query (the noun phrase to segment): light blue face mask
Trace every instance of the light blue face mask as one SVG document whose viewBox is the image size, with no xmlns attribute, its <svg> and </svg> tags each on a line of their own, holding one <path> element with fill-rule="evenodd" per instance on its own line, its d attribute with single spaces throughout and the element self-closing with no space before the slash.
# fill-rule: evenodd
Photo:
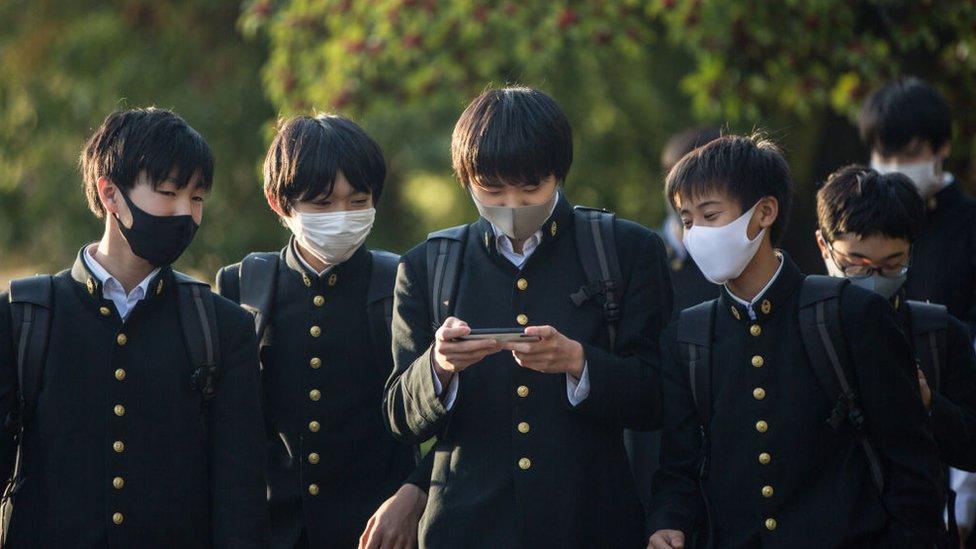
<svg viewBox="0 0 976 549">
<path fill-rule="evenodd" d="M 848 277 L 852 285 L 857 286 L 872 291 L 881 295 L 886 299 L 890 300 L 901 288 L 907 280 L 907 273 L 893 277 L 888 277 L 875 273 L 866 277 Z"/>
</svg>

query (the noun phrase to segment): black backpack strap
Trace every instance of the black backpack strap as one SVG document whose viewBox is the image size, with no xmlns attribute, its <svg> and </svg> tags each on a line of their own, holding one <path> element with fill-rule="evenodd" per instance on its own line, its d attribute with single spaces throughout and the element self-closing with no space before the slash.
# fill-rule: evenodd
<svg viewBox="0 0 976 549">
<path fill-rule="evenodd" d="M 209 285 L 182 273 L 173 271 L 177 283 L 178 303 L 178 313 L 185 345 L 193 370 L 191 376 L 191 387 L 201 393 L 203 406 L 207 407 L 214 396 L 219 370 L 220 358 L 219 335 L 217 328 L 214 297 Z"/>
<path fill-rule="evenodd" d="M 864 432 L 864 417 L 856 392 L 849 382 L 844 365 L 850 363 L 842 330 L 840 310 L 840 297 L 845 287 L 850 282 L 845 278 L 813 275 L 807 277 L 801 285 L 799 318 L 801 335 L 808 360 L 818 380 L 830 399 L 837 402 L 826 422 L 834 429 L 838 429 L 845 418 L 850 422 L 854 435 L 864 450 L 869 466 L 873 482 L 879 493 L 883 493 L 884 483 L 880 457 Z"/>
<path fill-rule="evenodd" d="M 614 229 L 615 214 L 604 210 L 575 206 L 574 211 L 575 235 L 579 257 L 588 283 L 569 297 L 577 307 L 594 297 L 602 296 L 604 315 L 608 328 L 611 352 L 616 346 L 616 327 L 620 320 L 620 307 L 619 302 L 623 288 L 623 282 L 617 250 Z"/>
<path fill-rule="evenodd" d="M 712 413 L 711 366 L 711 347 L 715 313 L 717 300 L 710 300 L 681 311 L 678 321 L 676 338 L 683 361 L 688 371 L 691 390 L 697 411 L 703 436 L 707 435 Z"/>
<path fill-rule="evenodd" d="M 376 363 L 380 365 L 387 365 L 392 356 L 391 345 L 393 312 L 393 295 L 399 260 L 399 256 L 390 252 L 370 250 L 372 261 L 370 280 L 367 291 L 367 316 L 376 356 Z M 385 376 L 389 375 L 390 371 L 382 371 L 381 375 Z"/>
<path fill-rule="evenodd" d="M 939 390 L 941 386 L 942 363 L 946 354 L 946 335 L 948 328 L 948 311 L 945 305 L 910 300 L 905 302 L 910 314 L 912 334 L 917 362 L 934 390 Z"/>
<path fill-rule="evenodd" d="M 21 426 L 31 420 L 35 411 L 42 382 L 52 316 L 54 295 L 53 278 L 49 275 L 40 275 L 12 281 L 10 286 L 9 297 L 12 319 L 12 339 L 16 353 L 19 396 L 19 417 L 17 421 Z"/>
<path fill-rule="evenodd" d="M 239 303 L 243 308 L 254 315 L 255 325 L 255 330 L 259 344 L 264 341 L 268 331 L 277 285 L 280 257 L 279 253 L 267 252 L 255 252 L 245 257 L 240 266 Z"/>
<path fill-rule="evenodd" d="M 468 225 L 463 225 L 428 234 L 427 243 L 427 262 L 428 288 L 431 300 L 430 304 L 431 310 L 433 329 L 438 329 L 453 312 L 453 302 L 460 270 L 461 260 L 468 231 Z"/>
<path fill-rule="evenodd" d="M 21 455 L 25 425 L 33 419 L 43 381 L 43 376 L 54 306 L 54 291 L 53 278 L 47 274 L 11 281 L 9 298 L 12 321 L 12 340 L 17 358 L 18 394 L 18 407 L 5 418 L 5 426 L 15 432 L 17 449 L 11 481 L 3 489 L 3 500 L 7 506 L 10 497 L 15 494 L 23 481 Z"/>
</svg>

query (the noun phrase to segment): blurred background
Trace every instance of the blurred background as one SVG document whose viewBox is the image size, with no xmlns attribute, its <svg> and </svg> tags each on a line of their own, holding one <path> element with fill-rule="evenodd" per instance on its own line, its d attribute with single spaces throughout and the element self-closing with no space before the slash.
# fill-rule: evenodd
<svg viewBox="0 0 976 549">
<path fill-rule="evenodd" d="M 0 288 L 12 277 L 69 266 L 81 244 L 99 239 L 103 225 L 87 211 L 76 164 L 84 140 L 109 112 L 118 108 L 154 105 L 174 109 L 207 138 L 217 158 L 216 181 L 200 233 L 177 267 L 209 279 L 218 266 L 238 260 L 249 251 L 280 249 L 288 236 L 264 203 L 259 168 L 278 116 L 320 111 L 342 113 L 358 121 L 384 148 L 390 172 L 370 246 L 403 252 L 433 229 L 472 220 L 476 212 L 450 172 L 449 141 L 454 122 L 468 101 L 488 86 L 519 83 L 541 88 L 557 98 L 574 124 L 576 158 L 565 188 L 572 202 L 608 208 L 651 227 L 659 227 L 666 213 L 662 192 L 661 147 L 671 134 L 692 125 L 717 124 L 732 132 L 763 130 L 784 147 L 797 183 L 796 206 L 783 244 L 809 272 L 821 270 L 813 239 L 815 190 L 827 173 L 845 164 L 868 161 L 853 124 L 861 100 L 873 89 L 894 76 L 910 74 L 930 80 L 948 97 L 955 117 L 950 169 L 972 192 L 976 174 L 973 158 L 976 117 L 976 1 L 743 0 L 591 0 L 587 1 L 387 0 L 228 0 L 160 1 L 0 0 Z"/>
</svg>

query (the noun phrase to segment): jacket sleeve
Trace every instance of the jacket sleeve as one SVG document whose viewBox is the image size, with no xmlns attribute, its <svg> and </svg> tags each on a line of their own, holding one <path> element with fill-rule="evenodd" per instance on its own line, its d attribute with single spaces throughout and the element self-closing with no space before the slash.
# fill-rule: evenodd
<svg viewBox="0 0 976 549">
<path fill-rule="evenodd" d="M 432 447 L 417 465 L 406 481 L 407 484 L 411 484 L 419 488 L 426 493 L 430 493 L 429 492 L 433 467 L 434 455 L 435 453 Z"/>
<path fill-rule="evenodd" d="M 663 405 L 661 455 L 660 466 L 653 478 L 652 490 L 653 496 L 648 527 L 651 533 L 664 529 L 679 530 L 690 536 L 702 522 L 704 511 L 703 499 L 699 487 L 699 472 L 703 458 L 702 442 L 697 411 L 695 406 L 687 373 L 680 361 L 675 340 L 675 324 L 671 325 L 661 336 L 662 355 L 661 362 L 662 401 Z"/>
<path fill-rule="evenodd" d="M 16 361 L 12 339 L 12 321 L 9 303 L 9 294 L 0 292 L 0 421 L 4 421 L 17 407 L 18 383 Z M 13 472 L 15 458 L 17 449 L 15 437 L 15 431 L 4 424 L 0 424 L 0 488 L 6 485 Z"/>
<path fill-rule="evenodd" d="M 656 234 L 648 232 L 633 252 L 636 258 L 629 274 L 626 290 L 621 301 L 621 318 L 617 327 L 616 349 L 612 353 L 596 346 L 583 343 L 590 385 L 589 395 L 574 410 L 578 413 L 604 420 L 623 427 L 647 430 L 658 428 L 660 421 L 660 381 L 657 374 L 660 363 L 659 336 L 671 317 L 672 292 L 664 245 Z"/>
<path fill-rule="evenodd" d="M 432 366 L 432 350 L 434 335 L 428 304 L 425 273 L 418 273 L 408 254 L 400 263 L 394 292 L 394 312 L 392 340 L 394 366 L 385 388 L 383 416 L 388 429 L 394 437 L 403 442 L 418 444 L 439 432 L 449 413 L 436 391 Z"/>
<path fill-rule="evenodd" d="M 938 452 L 928 426 L 928 420 L 920 397 L 915 364 L 910 346 L 899 328 L 894 311 L 880 295 L 870 294 L 865 301 L 857 300 L 854 308 L 844 308 L 855 312 L 857 323 L 845 330 L 852 348 L 853 365 L 866 421 L 866 435 L 881 456 L 885 481 L 882 502 L 889 516 L 888 525 L 878 546 L 887 547 L 930 547 L 942 523 L 941 465 Z"/>
<path fill-rule="evenodd" d="M 946 337 L 946 350 L 942 368 L 942 378 L 939 391 L 932 387 L 932 398 L 930 410 L 930 425 L 943 460 L 950 466 L 967 471 L 976 471 L 976 355 L 968 336 L 968 327 L 955 318 L 950 317 Z M 930 386 L 935 384 L 933 380 L 928 380 Z"/>
<path fill-rule="evenodd" d="M 262 413 L 257 346 L 252 324 L 247 313 L 238 310 L 239 314 L 223 316 L 225 321 L 234 322 L 227 337 L 221 338 L 223 357 L 214 397 L 210 404 L 209 423 L 213 542 L 215 547 L 265 547 L 269 537 L 266 503 L 266 486 L 265 473 L 266 455 L 265 428 Z"/>
</svg>

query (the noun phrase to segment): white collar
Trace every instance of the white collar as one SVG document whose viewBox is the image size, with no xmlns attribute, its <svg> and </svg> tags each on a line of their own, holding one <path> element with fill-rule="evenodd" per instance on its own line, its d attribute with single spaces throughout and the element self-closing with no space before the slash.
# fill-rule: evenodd
<svg viewBox="0 0 976 549">
<path fill-rule="evenodd" d="M 302 255 L 298 247 L 298 245 L 295 239 L 291 240 L 292 251 L 302 265 L 311 272 L 316 273 L 321 277 L 327 273 L 335 267 L 335 265 L 330 265 L 326 267 L 326 269 L 320 272 L 318 271 L 309 264 Z"/>
<path fill-rule="evenodd" d="M 108 297 L 105 293 L 108 291 L 110 286 L 115 286 L 124 293 L 124 288 L 121 283 L 102 266 L 95 258 L 91 251 L 95 245 L 91 245 L 86 247 L 83 254 L 83 259 L 91 272 L 100 282 L 103 287 L 103 296 Z M 142 296 L 148 295 L 148 287 L 151 281 L 161 270 L 157 267 L 139 284 L 129 293 L 129 297 L 141 289 Z"/>
<path fill-rule="evenodd" d="M 738 303 L 746 307 L 752 317 L 753 313 L 752 308 L 753 304 L 760 300 L 778 278 L 783 268 L 785 262 L 782 254 L 778 251 L 775 252 L 780 264 L 774 274 L 766 284 L 751 301 L 747 301 L 740 298 L 733 293 L 726 283 L 725 287 L 728 291 L 729 296 Z"/>
</svg>

